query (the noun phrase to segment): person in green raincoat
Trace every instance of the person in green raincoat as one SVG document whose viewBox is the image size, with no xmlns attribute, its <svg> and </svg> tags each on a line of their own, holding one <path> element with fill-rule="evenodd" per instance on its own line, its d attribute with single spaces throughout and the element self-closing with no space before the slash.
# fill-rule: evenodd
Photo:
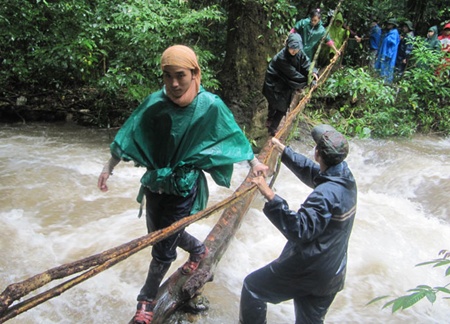
<svg viewBox="0 0 450 324">
<path fill-rule="evenodd" d="M 334 43 L 335 48 L 341 48 L 344 42 L 350 35 L 350 31 L 344 28 L 344 20 L 341 12 L 338 12 L 334 18 L 332 24 L 329 29 L 329 34 Z M 329 64 L 331 59 L 333 58 L 336 53 L 334 49 L 328 46 L 322 46 L 320 52 L 319 57 L 319 61 L 321 66 L 325 66 Z"/>
<path fill-rule="evenodd" d="M 433 26 L 428 29 L 426 40 L 427 47 L 432 50 L 438 51 L 438 53 L 441 49 L 441 44 L 438 38 L 438 30 L 437 26 Z"/>
<path fill-rule="evenodd" d="M 303 43 L 303 51 L 312 63 L 314 58 L 315 53 L 323 37 L 326 33 L 326 30 L 322 24 L 321 20 L 321 16 L 320 9 L 315 9 L 310 12 L 310 17 L 299 20 L 292 29 L 290 33 L 297 33 L 301 36 Z M 333 49 L 336 55 L 340 55 L 340 51 L 336 47 L 334 42 L 330 35 L 326 35 L 325 40 L 325 44 Z"/>
<path fill-rule="evenodd" d="M 254 175 L 267 172 L 268 167 L 257 160 L 254 155 L 250 144 L 236 122 L 230 110 L 218 96 L 206 91 L 200 84 L 201 72 L 195 52 L 187 46 L 175 45 L 166 49 L 161 58 L 164 87 L 160 90 L 149 95 L 132 114 L 118 132 L 110 147 L 111 157 L 104 167 L 98 179 L 98 188 L 103 191 L 109 190 L 106 183 L 114 168 L 121 160 L 134 162 L 136 166 L 145 167 L 147 170 L 141 179 L 141 189 L 137 200 L 142 204 L 145 196 L 147 229 L 149 233 L 166 227 L 181 219 L 204 209 L 208 199 L 207 181 L 204 172 L 208 172 L 217 185 L 229 187 L 234 163 L 249 160 Z M 137 298 L 138 303 L 133 322 L 137 324 L 148 324 L 152 321 L 156 295 L 161 281 L 177 255 L 176 248 L 179 247 L 190 253 L 188 261 L 180 268 L 182 274 L 189 274 L 195 271 L 208 252 L 203 243 L 183 229 L 154 245 L 147 278 Z"/>
</svg>

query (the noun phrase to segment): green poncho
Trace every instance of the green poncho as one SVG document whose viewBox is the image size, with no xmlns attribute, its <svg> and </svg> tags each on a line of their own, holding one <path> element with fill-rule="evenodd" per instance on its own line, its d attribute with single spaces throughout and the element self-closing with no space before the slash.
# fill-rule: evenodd
<svg viewBox="0 0 450 324">
<path fill-rule="evenodd" d="M 343 17 L 341 13 L 342 12 L 338 12 L 335 17 L 332 25 L 329 30 L 329 34 L 334 43 L 336 48 L 339 49 L 343 44 L 346 38 L 349 36 L 350 32 L 344 28 L 343 29 L 344 21 Z M 340 26 L 337 26 L 335 23 L 338 21 L 342 22 Z M 327 47 L 331 53 L 334 53 L 334 49 Z"/>
<path fill-rule="evenodd" d="M 133 113 L 120 129 L 110 147 L 112 155 L 126 161 L 134 161 L 136 165 L 146 167 L 147 171 L 141 179 L 141 190 L 137 201 L 142 202 L 143 185 L 154 192 L 186 196 L 198 180 L 198 192 L 191 214 L 198 212 L 206 207 L 208 196 L 207 182 L 202 170 L 207 171 L 218 185 L 229 187 L 233 169 L 233 163 L 245 160 L 251 160 L 254 156 L 250 144 L 235 121 L 231 112 L 219 97 L 206 91 L 201 87 L 199 93 L 191 104 L 186 107 L 181 108 L 168 99 L 163 90 L 154 93 L 147 97 L 144 101 Z"/>
<path fill-rule="evenodd" d="M 297 22 L 294 27 L 295 31 L 302 37 L 303 44 L 304 46 L 303 51 L 308 57 L 312 61 L 315 53 L 323 36 L 325 35 L 326 31 L 320 20 L 316 26 L 311 26 L 311 18 L 306 18 Z M 329 42 L 331 39 L 328 34 L 325 38 L 325 42 Z"/>
</svg>

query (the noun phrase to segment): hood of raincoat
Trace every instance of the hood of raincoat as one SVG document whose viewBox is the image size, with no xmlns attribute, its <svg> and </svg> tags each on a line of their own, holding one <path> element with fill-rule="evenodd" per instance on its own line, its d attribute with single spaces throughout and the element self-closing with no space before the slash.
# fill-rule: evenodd
<svg viewBox="0 0 450 324">
<path fill-rule="evenodd" d="M 290 33 L 287 40 L 286 45 L 286 49 L 289 49 L 300 50 L 303 48 L 303 44 L 302 39 L 300 35 L 296 33 Z"/>
<path fill-rule="evenodd" d="M 341 12 L 338 12 L 335 17 L 333 21 L 333 23 L 330 27 L 329 32 L 330 37 L 333 41 L 337 49 L 338 48 L 339 49 L 342 45 L 349 34 L 349 33 L 350 32 L 343 28 L 344 20 L 342 15 Z M 334 50 L 327 46 L 324 46 L 321 48 L 330 51 L 334 54 Z M 335 24 L 339 20 L 342 24 L 339 26 Z"/>
<path fill-rule="evenodd" d="M 335 17 L 333 21 L 333 24 L 338 21 L 340 21 L 343 25 L 344 21 L 344 20 L 341 12 L 338 12 Z"/>
<path fill-rule="evenodd" d="M 433 31 L 434 32 L 433 36 L 429 38 L 429 37 L 426 38 L 426 42 L 429 48 L 432 49 L 440 50 L 441 46 L 441 44 L 438 38 L 438 30 L 437 26 L 433 26 L 429 28 L 429 31 Z"/>
<path fill-rule="evenodd" d="M 444 27 L 443 29 L 450 29 L 450 23 L 447 23 Z"/>
</svg>

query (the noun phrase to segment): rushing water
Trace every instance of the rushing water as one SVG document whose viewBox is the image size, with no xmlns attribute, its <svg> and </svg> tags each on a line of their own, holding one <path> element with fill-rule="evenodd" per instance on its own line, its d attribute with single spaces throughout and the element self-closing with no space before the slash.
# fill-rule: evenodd
<svg viewBox="0 0 450 324">
<path fill-rule="evenodd" d="M 105 130 L 89 129 L 69 124 L 0 125 L 0 289 L 53 267 L 89 256 L 119 245 L 145 234 L 145 220 L 137 218 L 138 207 L 135 198 L 142 169 L 133 167 L 131 163 L 120 163 L 109 181 L 110 190 L 104 194 L 96 188 L 97 177 L 109 154 L 108 146 L 114 133 Z M 412 140 L 352 140 L 350 154 L 347 160 L 357 180 L 359 190 L 357 215 L 350 242 L 348 274 L 345 289 L 339 293 L 326 318 L 326 323 L 450 323 L 450 305 L 448 300 L 437 299 L 433 306 L 425 300 L 407 310 L 392 314 L 389 309 L 381 309 L 382 303 L 366 306 L 369 300 L 385 294 L 397 296 L 418 285 L 442 286 L 450 282 L 444 275 L 444 267 L 414 266 L 419 263 L 437 258 L 440 249 L 450 249 L 450 201 L 447 196 L 450 189 L 450 140 L 431 137 L 417 137 Z M 147 249 L 56 297 L 12 319 L 9 323 L 126 323 L 134 312 L 136 295 L 145 279 L 151 249 Z M 208 313 L 197 318 L 198 323 L 237 323 L 240 291 L 243 279 L 247 274 L 276 258 L 285 243 L 284 237 L 271 225 L 262 212 L 263 200 L 258 196 L 217 268 L 213 282 L 206 285 L 204 294 L 212 304 Z M 274 187 L 277 193 L 286 199 L 296 210 L 310 191 L 283 167 Z M 229 195 L 240 183 L 249 170 L 246 163 L 236 164 L 231 189 L 221 188 L 210 182 L 210 203 L 218 202 Z M 294 323 L 294 314 L 292 302 L 268 306 L 268 323 Z M 216 215 L 189 226 L 189 232 L 204 240 L 220 215 Z M 312 154 L 311 142 L 293 142 L 294 149 Z M 169 274 L 179 267 L 188 256 L 181 250 L 178 259 L 173 265 Z"/>
</svg>

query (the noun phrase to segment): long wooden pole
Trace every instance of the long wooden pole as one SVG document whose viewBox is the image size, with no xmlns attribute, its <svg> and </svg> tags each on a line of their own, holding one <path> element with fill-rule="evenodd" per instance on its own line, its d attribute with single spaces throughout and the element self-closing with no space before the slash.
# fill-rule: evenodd
<svg viewBox="0 0 450 324">
<path fill-rule="evenodd" d="M 195 214 L 184 218 L 161 230 L 156 231 L 122 245 L 78 261 L 53 268 L 18 283 L 11 284 L 4 290 L 0 296 L 0 321 L 11 318 L 47 300 L 57 296 L 68 289 L 80 283 L 143 249 L 160 241 L 175 233 L 181 229 L 203 218 L 205 218 L 231 205 L 234 201 L 238 200 L 254 191 L 256 187 L 253 185 L 244 190 L 234 193 L 229 197 L 216 204 L 201 211 Z M 80 276 L 70 280 L 57 287 L 39 295 L 39 298 L 34 297 L 24 301 L 10 309 L 7 308 L 15 301 L 35 290 L 54 280 L 63 278 L 91 268 L 96 267 Z"/>
</svg>

